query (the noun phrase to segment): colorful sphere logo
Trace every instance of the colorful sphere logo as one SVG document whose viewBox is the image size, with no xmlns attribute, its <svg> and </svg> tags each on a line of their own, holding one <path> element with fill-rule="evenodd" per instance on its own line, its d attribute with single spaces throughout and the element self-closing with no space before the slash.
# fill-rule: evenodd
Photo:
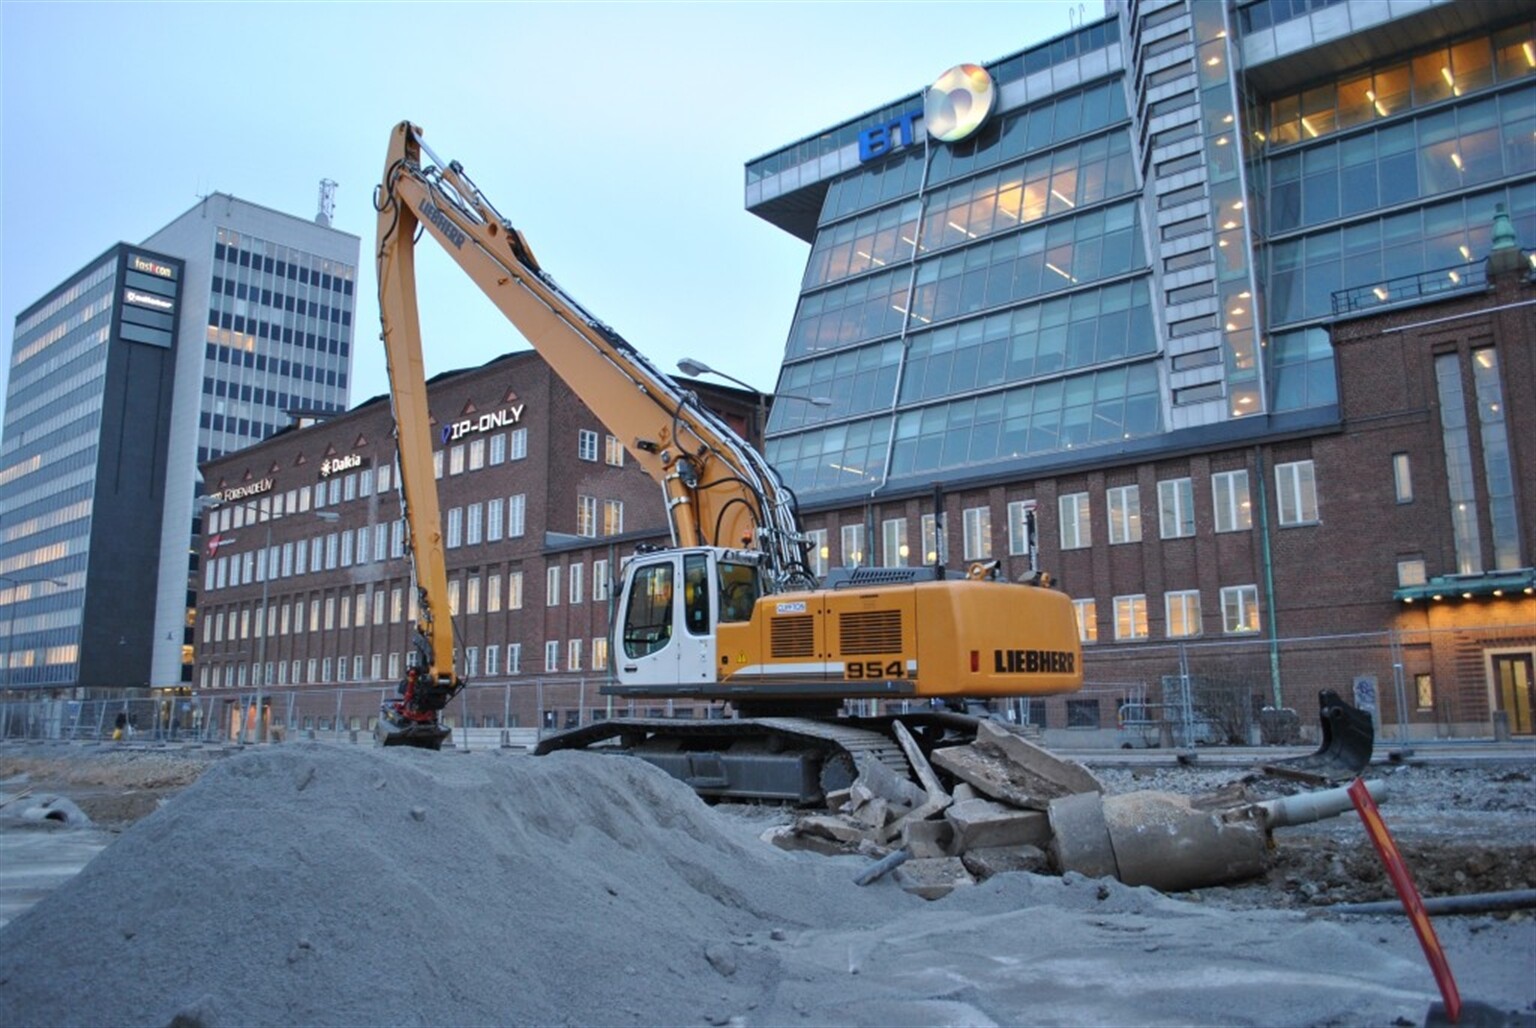
<svg viewBox="0 0 1536 1028">
<path fill-rule="evenodd" d="M 973 64 L 961 64 L 947 71 L 926 91 L 924 102 L 924 121 L 928 132 L 933 138 L 950 143 L 965 139 L 981 126 L 996 105 L 997 91 L 989 74 L 984 68 Z"/>
</svg>

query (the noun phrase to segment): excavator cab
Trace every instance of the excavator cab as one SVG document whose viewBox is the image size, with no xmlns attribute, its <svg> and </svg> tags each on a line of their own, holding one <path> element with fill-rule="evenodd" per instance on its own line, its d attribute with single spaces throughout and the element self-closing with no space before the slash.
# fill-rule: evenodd
<svg viewBox="0 0 1536 1028">
<path fill-rule="evenodd" d="M 710 547 L 642 551 L 626 563 L 612 645 L 618 693 L 664 687 L 671 691 L 695 691 L 715 684 L 719 625 L 749 622 L 763 587 L 758 555 L 749 551 L 736 551 Z"/>
</svg>

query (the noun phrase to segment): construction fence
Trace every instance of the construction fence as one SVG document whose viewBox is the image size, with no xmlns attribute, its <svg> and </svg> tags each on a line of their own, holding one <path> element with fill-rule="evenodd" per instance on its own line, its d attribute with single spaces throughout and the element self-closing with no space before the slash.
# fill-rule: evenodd
<svg viewBox="0 0 1536 1028">
<path fill-rule="evenodd" d="M 1096 643 L 1084 646 L 1084 687 L 1074 695 L 993 701 L 992 708 L 1013 722 L 1038 727 L 1048 744 L 1099 747 L 1310 744 L 1317 741 L 1317 694 L 1326 688 L 1374 715 L 1379 739 L 1390 742 L 1416 739 L 1498 737 L 1501 725 L 1521 735 L 1531 730 L 1530 676 L 1523 696 L 1498 687 L 1495 672 L 1501 654 L 1529 661 L 1536 652 L 1536 624 L 1484 628 L 1383 632 L 1275 640 L 1198 640 L 1153 644 Z M 0 702 L 0 739 L 258 742 L 309 739 L 352 741 L 373 731 L 382 705 L 395 697 L 394 683 L 373 682 L 335 686 L 232 690 L 88 700 L 19 698 Z M 530 742 L 545 734 L 614 717 L 724 718 L 731 715 L 725 704 L 703 700 L 635 700 L 602 695 L 605 674 L 523 676 L 471 683 L 444 712 L 444 723 L 455 730 L 455 746 L 475 737 Z M 912 709 L 918 701 L 850 701 L 849 713 L 870 714 Z"/>
</svg>

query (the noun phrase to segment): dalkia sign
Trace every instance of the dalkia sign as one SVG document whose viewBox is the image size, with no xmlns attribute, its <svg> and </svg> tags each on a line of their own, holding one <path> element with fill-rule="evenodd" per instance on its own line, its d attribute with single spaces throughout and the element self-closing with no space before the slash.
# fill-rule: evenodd
<svg viewBox="0 0 1536 1028">
<path fill-rule="evenodd" d="M 368 459 L 359 454 L 354 453 L 342 456 L 330 457 L 322 461 L 319 468 L 319 474 L 322 479 L 342 472 L 366 466 Z"/>
<path fill-rule="evenodd" d="M 516 426 L 520 421 L 526 405 L 519 404 L 483 414 L 475 418 L 464 419 L 445 425 L 442 429 L 441 437 L 444 444 L 457 440 L 466 436 L 504 427 Z"/>
</svg>

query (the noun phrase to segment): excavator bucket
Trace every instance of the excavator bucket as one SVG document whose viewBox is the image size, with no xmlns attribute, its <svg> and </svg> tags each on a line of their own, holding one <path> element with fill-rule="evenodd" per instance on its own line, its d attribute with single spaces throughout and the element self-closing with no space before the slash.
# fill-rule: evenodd
<svg viewBox="0 0 1536 1028">
<path fill-rule="evenodd" d="M 1336 781 L 1354 778 L 1370 763 L 1374 744 L 1374 727 L 1371 715 L 1349 704 L 1334 690 L 1322 690 L 1319 694 L 1319 714 L 1321 744 L 1314 753 L 1299 757 L 1270 762 L 1264 766 L 1282 774 L 1290 772 Z"/>
<path fill-rule="evenodd" d="M 387 717 L 380 717 L 375 730 L 375 738 L 382 746 L 409 746 L 437 751 L 452 734 L 451 730 L 436 723 L 423 723 L 415 722 L 398 725 Z"/>
</svg>

